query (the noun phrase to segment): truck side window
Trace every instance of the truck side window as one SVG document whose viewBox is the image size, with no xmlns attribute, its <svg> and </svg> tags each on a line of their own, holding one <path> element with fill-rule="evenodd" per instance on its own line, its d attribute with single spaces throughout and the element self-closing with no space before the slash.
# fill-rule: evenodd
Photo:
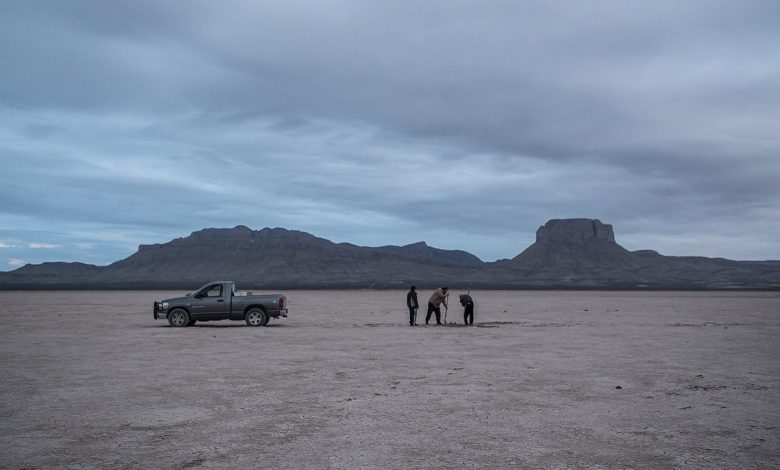
<svg viewBox="0 0 780 470">
<path fill-rule="evenodd" d="M 205 297 L 221 297 L 222 295 L 222 286 L 220 285 L 216 285 L 209 288 L 203 293 Z"/>
</svg>

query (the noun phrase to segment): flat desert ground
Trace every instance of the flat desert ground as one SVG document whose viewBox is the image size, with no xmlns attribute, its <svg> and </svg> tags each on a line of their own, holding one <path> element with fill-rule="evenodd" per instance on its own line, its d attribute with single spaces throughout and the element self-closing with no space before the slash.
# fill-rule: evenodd
<svg viewBox="0 0 780 470">
<path fill-rule="evenodd" d="M 252 328 L 238 322 L 213 322 L 177 329 L 152 319 L 152 301 L 183 292 L 0 292 L 0 468 L 6 468 L 463 468 L 546 468 L 745 469 L 780 468 L 780 292 L 630 292 L 472 291 L 476 304 L 476 326 L 408 326 L 404 291 L 289 291 L 289 318 L 272 321 L 268 327 Z M 462 322 L 460 305 L 452 305 L 447 320 Z M 420 299 L 424 305 L 430 290 L 420 290 Z"/>
</svg>

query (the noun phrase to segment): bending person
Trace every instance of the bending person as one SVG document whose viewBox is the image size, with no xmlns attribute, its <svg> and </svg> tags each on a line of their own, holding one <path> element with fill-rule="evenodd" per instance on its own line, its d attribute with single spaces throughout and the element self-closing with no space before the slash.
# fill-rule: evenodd
<svg viewBox="0 0 780 470">
<path fill-rule="evenodd" d="M 428 324 L 432 314 L 435 312 L 436 316 L 437 325 L 441 325 L 441 316 L 440 305 L 443 304 L 447 309 L 447 301 L 448 287 L 445 286 L 434 291 L 428 302 L 428 308 L 426 316 L 426 325 Z"/>
</svg>

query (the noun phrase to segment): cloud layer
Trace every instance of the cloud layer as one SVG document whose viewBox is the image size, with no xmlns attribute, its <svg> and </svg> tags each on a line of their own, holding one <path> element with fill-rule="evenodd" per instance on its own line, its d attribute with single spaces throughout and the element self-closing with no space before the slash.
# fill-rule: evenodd
<svg viewBox="0 0 780 470">
<path fill-rule="evenodd" d="M 4 168 L 0 196 L 0 237 L 6 259 L 83 261 L 104 264 L 129 255 L 139 243 L 163 242 L 206 226 L 279 226 L 309 231 L 323 237 L 366 245 L 403 244 L 423 240 L 437 247 L 466 249 L 487 260 L 513 256 L 533 242 L 535 229 L 550 218 L 593 217 L 614 225 L 618 242 L 630 249 L 653 248 L 665 254 L 693 254 L 741 259 L 780 259 L 780 195 L 776 183 L 780 178 L 780 8 L 776 2 L 489 2 L 248 2 L 139 2 L 121 3 L 5 2 L 0 10 L 0 156 Z"/>
</svg>

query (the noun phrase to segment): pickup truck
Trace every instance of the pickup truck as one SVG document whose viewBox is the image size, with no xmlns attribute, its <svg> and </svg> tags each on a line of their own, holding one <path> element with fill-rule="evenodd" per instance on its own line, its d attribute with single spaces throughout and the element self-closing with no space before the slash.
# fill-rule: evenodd
<svg viewBox="0 0 780 470">
<path fill-rule="evenodd" d="M 285 296 L 279 294 L 263 295 L 254 295 L 237 291 L 235 281 L 215 281 L 207 284 L 195 291 L 182 297 L 171 298 L 153 302 L 153 309 L 154 319 L 167 320 L 170 325 L 176 327 L 192 326 L 197 321 L 232 320 L 245 321 L 247 325 L 255 327 L 267 325 L 271 318 L 287 317 L 287 300 Z"/>
</svg>

